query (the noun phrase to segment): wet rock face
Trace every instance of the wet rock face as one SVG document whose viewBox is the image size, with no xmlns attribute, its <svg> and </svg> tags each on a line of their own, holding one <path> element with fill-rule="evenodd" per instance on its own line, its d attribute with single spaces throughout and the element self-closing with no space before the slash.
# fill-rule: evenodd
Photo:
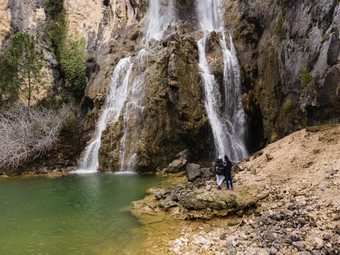
<svg viewBox="0 0 340 255">
<path fill-rule="evenodd" d="M 339 122 L 339 82 L 333 80 L 335 76 L 339 81 L 339 35 L 338 31 L 340 20 L 339 16 L 340 10 L 337 1 L 324 1 L 229 1 L 226 6 L 227 11 L 225 15 L 226 26 L 233 29 L 234 42 L 238 51 L 243 74 L 242 78 L 246 91 L 244 98 L 245 107 L 248 115 L 250 128 L 250 136 L 255 137 L 262 132 L 264 141 L 274 140 L 306 125 L 312 125 L 331 122 Z M 304 84 L 303 70 L 307 70 L 312 77 L 311 81 Z M 287 100 L 291 101 L 292 105 L 291 110 L 285 107 Z M 261 122 L 254 121 L 260 118 Z M 258 146 L 262 142 L 256 142 Z"/>
<path fill-rule="evenodd" d="M 125 124 L 122 120 L 113 124 L 109 124 L 107 129 L 103 134 L 103 139 L 99 157 L 102 171 L 118 170 L 122 164 L 120 151 L 122 138 L 125 130 L 134 129 L 125 137 L 125 143 L 131 148 L 126 148 L 127 157 L 132 157 L 135 152 L 136 161 L 135 170 L 139 172 L 148 172 L 166 167 L 176 156 L 180 152 L 187 149 L 189 155 L 193 155 L 193 158 L 208 155 L 207 149 L 208 131 L 208 121 L 204 116 L 204 112 L 197 59 L 197 44 L 193 38 L 179 38 L 175 35 L 168 37 L 163 43 L 158 42 L 150 49 L 151 53 L 147 56 L 147 64 L 141 67 L 145 70 L 141 91 L 144 95 L 141 104 L 143 109 L 138 116 L 131 116 Z M 121 115 L 126 115 L 128 108 L 124 108 Z"/>
<path fill-rule="evenodd" d="M 231 31 L 238 54 L 241 67 L 243 102 L 249 125 L 249 138 L 248 147 L 251 152 L 262 146 L 304 126 L 339 121 L 339 72 L 339 33 L 337 28 L 340 24 L 339 5 L 334 1 L 309 2 L 303 1 L 226 1 L 225 6 L 225 25 Z M 150 41 L 148 45 L 152 53 L 148 58 L 148 63 L 140 68 L 148 69 L 143 85 L 145 97 L 143 104 L 143 113 L 130 122 L 129 126 L 138 125 L 138 136 L 127 138 L 127 144 L 133 144 L 137 159 L 136 169 L 140 172 L 153 171 L 158 167 L 162 169 L 175 160 L 179 152 L 189 148 L 190 156 L 208 155 L 212 144 L 208 137 L 209 127 L 202 99 L 201 82 L 198 65 L 197 40 L 203 35 L 191 32 L 196 29 L 195 22 L 194 1 L 176 1 L 176 13 L 180 20 L 176 29 L 171 28 L 176 34 L 167 33 L 162 42 Z M 104 93 L 109 81 L 102 76 L 108 77 L 112 68 L 122 57 L 138 52 L 142 46 L 143 22 L 138 23 L 138 18 L 133 26 L 118 27 L 111 37 L 110 50 L 103 59 L 98 59 L 101 70 L 96 79 L 88 88 L 89 98 L 94 98 L 97 93 Z M 124 130 L 123 123 L 110 124 L 104 133 L 100 157 L 101 168 L 105 171 L 116 169 L 121 165 L 119 153 L 120 143 Z M 222 55 L 218 34 L 213 32 L 207 37 L 206 48 L 207 61 L 212 74 L 220 85 L 223 81 L 223 68 Z M 146 6 L 136 1 L 130 1 L 136 13 L 144 13 Z M 313 78 L 305 83 L 303 75 L 304 70 Z"/>
</svg>

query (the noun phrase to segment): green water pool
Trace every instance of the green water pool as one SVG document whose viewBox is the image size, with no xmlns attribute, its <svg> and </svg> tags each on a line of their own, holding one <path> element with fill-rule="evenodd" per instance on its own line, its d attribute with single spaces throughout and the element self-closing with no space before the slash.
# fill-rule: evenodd
<svg viewBox="0 0 340 255">
<path fill-rule="evenodd" d="M 14 178 L 0 178 L 0 255 L 6 255 L 47 254 L 51 255 L 106 254 L 144 254 L 141 244 L 144 236 L 141 226 L 136 218 L 132 216 L 126 208 L 133 201 L 141 199 L 145 196 L 145 190 L 150 187 L 156 186 L 163 180 L 158 177 L 131 175 L 99 174 L 73 175 L 51 179 L 46 177 Z"/>
</svg>

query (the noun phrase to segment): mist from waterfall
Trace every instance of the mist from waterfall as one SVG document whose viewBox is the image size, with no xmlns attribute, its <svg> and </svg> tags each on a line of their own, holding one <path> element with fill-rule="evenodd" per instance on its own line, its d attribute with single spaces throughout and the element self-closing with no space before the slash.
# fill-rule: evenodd
<svg viewBox="0 0 340 255">
<path fill-rule="evenodd" d="M 225 37 L 225 33 L 222 18 L 221 7 L 222 1 L 218 0 L 198 0 L 197 5 L 197 14 L 201 28 L 205 35 L 198 41 L 199 55 L 199 65 L 203 81 L 205 96 L 205 105 L 212 130 L 214 139 L 216 152 L 217 156 L 227 155 L 232 161 L 237 162 L 246 158 L 248 154 L 245 144 L 245 140 L 247 131 L 246 117 L 242 105 L 242 97 L 240 85 L 240 69 L 235 48 L 233 44 L 231 34 L 229 38 L 230 49 L 228 49 Z M 225 89 L 221 90 L 214 77 L 210 72 L 208 63 L 206 57 L 206 40 L 211 31 L 216 31 L 219 35 L 220 43 L 223 54 L 224 72 L 223 85 Z M 220 91 L 224 91 L 224 95 L 220 95 Z M 225 102 L 224 107 L 222 104 L 222 98 Z"/>
<path fill-rule="evenodd" d="M 93 137 L 89 144 L 86 148 L 81 157 L 80 162 L 79 169 L 74 171 L 76 173 L 90 173 L 97 172 L 99 167 L 98 158 L 98 152 L 100 147 L 101 141 L 102 133 L 105 129 L 109 120 L 112 121 L 117 121 L 125 101 L 128 94 L 128 86 L 130 75 L 132 68 L 131 58 L 130 57 L 124 58 L 119 61 L 114 70 L 111 77 L 111 81 L 102 112 L 98 120 Z"/>
<path fill-rule="evenodd" d="M 172 23 L 176 20 L 175 7 L 175 0 L 149 0 L 149 7 L 147 19 L 146 24 L 144 30 L 144 36 L 143 41 L 146 42 L 153 38 L 160 41 L 163 37 L 164 33 Z"/>
</svg>

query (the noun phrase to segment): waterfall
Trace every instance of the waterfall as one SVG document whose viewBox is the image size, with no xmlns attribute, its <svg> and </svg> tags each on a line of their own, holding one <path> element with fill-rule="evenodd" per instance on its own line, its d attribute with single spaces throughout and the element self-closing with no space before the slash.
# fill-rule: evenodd
<svg viewBox="0 0 340 255">
<path fill-rule="evenodd" d="M 131 83 L 129 90 L 128 98 L 124 107 L 123 122 L 123 135 L 120 141 L 119 153 L 120 157 L 120 172 L 133 172 L 138 162 L 137 151 L 139 142 L 143 128 L 143 113 L 144 91 L 143 84 L 147 71 L 144 67 L 148 65 L 148 49 L 146 44 L 150 39 L 161 40 L 163 37 L 165 32 L 172 23 L 176 20 L 175 9 L 175 0 L 149 0 L 149 10 L 144 31 L 143 41 L 145 45 L 138 53 L 135 60 L 137 67 L 136 69 L 138 73 Z"/>
<path fill-rule="evenodd" d="M 230 35 L 230 49 L 228 49 L 225 37 L 222 19 L 221 6 L 221 0 L 198 0 L 197 5 L 197 14 L 201 28 L 205 35 L 198 41 L 199 55 L 199 65 L 203 81 L 205 97 L 205 105 L 212 130 L 215 144 L 216 154 L 219 156 L 227 155 L 232 161 L 237 162 L 245 159 L 248 155 L 245 144 L 245 136 L 247 128 L 246 123 L 246 117 L 243 108 L 241 98 L 242 96 L 240 86 L 240 71 L 235 48 L 232 41 L 232 37 Z M 211 31 L 216 31 L 220 36 L 221 49 L 223 53 L 224 72 L 223 85 L 224 96 L 220 94 L 219 84 L 215 80 L 214 76 L 210 72 L 208 63 L 206 59 L 206 39 Z M 222 102 L 223 98 L 225 102 L 224 108 L 221 112 Z"/>
<path fill-rule="evenodd" d="M 120 171 L 122 172 L 126 171 L 131 173 L 135 169 L 136 159 L 136 153 L 138 146 L 143 127 L 143 115 L 144 89 L 143 84 L 144 80 L 145 72 L 140 72 L 135 78 L 132 82 L 129 90 L 128 99 L 126 103 L 124 108 L 123 121 L 123 135 L 120 141 Z"/>
<path fill-rule="evenodd" d="M 98 153 L 100 146 L 102 133 L 106 126 L 109 120 L 113 122 L 117 121 L 122 111 L 122 117 L 123 135 L 119 142 L 120 172 L 132 172 L 137 162 L 137 156 L 136 151 L 142 130 L 143 96 L 143 84 L 145 75 L 147 71 L 144 67 L 147 65 L 148 59 L 147 60 L 148 53 L 146 48 L 142 48 L 133 62 L 130 57 L 121 59 L 114 69 L 111 79 L 110 89 L 106 98 L 105 104 L 96 126 L 93 138 L 82 154 L 79 169 L 73 172 L 80 173 L 90 173 L 95 172 L 99 169 L 98 157 Z M 150 0 L 149 5 L 149 11 L 144 31 L 143 43 L 145 43 L 152 39 L 161 40 L 169 26 L 175 21 L 175 0 Z M 137 66 L 135 69 L 137 73 L 134 78 L 130 76 L 134 61 Z"/>
<path fill-rule="evenodd" d="M 129 79 L 133 64 L 131 62 L 130 57 L 120 60 L 116 66 L 113 72 L 111 77 L 111 81 L 109 89 L 102 112 L 97 123 L 93 137 L 89 144 L 84 151 L 80 160 L 80 166 L 78 170 L 74 171 L 76 173 L 90 173 L 97 172 L 99 167 L 98 158 L 98 153 L 100 146 L 102 133 L 106 127 L 109 120 L 113 121 L 117 121 L 125 101 L 128 94 L 128 85 Z"/>
<path fill-rule="evenodd" d="M 144 81 L 148 71 L 148 57 L 154 49 L 146 44 L 152 39 L 161 40 L 174 25 L 176 20 L 175 9 L 175 0 L 149 0 L 149 8 L 144 29 L 143 42 L 144 46 L 136 56 L 121 59 L 115 67 L 111 77 L 111 81 L 104 105 L 95 129 L 94 135 L 82 155 L 77 173 L 88 173 L 95 172 L 99 169 L 98 158 L 98 152 L 100 147 L 102 134 L 109 122 L 114 124 L 120 119 L 121 137 L 117 142 L 119 155 L 119 171 L 124 172 L 133 172 L 139 159 L 138 148 L 144 129 L 143 117 L 144 105 Z M 220 6 L 222 0 L 197 0 L 197 13 L 199 22 L 204 35 L 198 42 L 199 60 L 199 66 L 204 86 L 205 106 L 212 129 L 217 155 L 228 155 L 231 160 L 235 162 L 242 160 L 247 157 L 247 151 L 245 146 L 246 118 L 242 107 L 240 83 L 240 71 L 236 52 L 231 36 L 229 36 L 229 49 L 227 45 L 223 25 Z M 211 31 L 216 31 L 219 36 L 224 65 L 223 72 L 223 84 L 218 84 L 209 69 L 206 53 L 206 41 Z M 219 91 L 224 91 L 223 96 Z"/>
<path fill-rule="evenodd" d="M 147 18 L 146 25 L 144 31 L 144 37 L 143 41 L 146 42 L 153 38 L 160 41 L 163 37 L 164 32 L 169 28 L 176 19 L 175 10 L 175 0 L 149 0 L 149 12 Z"/>
</svg>

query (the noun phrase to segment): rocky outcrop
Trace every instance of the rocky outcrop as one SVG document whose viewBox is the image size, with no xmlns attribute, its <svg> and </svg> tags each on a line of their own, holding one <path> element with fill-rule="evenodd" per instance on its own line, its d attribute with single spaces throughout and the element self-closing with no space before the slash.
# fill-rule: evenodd
<svg viewBox="0 0 340 255">
<path fill-rule="evenodd" d="M 144 98 L 141 104 L 143 111 L 136 122 L 136 117 L 130 117 L 128 124 L 121 121 L 109 124 L 104 134 L 99 158 L 102 171 L 119 169 L 122 161 L 120 152 L 122 137 L 126 128 L 133 130 L 126 137 L 125 142 L 130 147 L 125 149 L 130 158 L 136 152 L 136 170 L 140 172 L 150 172 L 158 168 L 163 169 L 173 160 L 179 152 L 188 149 L 191 156 L 198 157 L 207 153 L 206 142 L 208 138 L 208 121 L 205 115 L 201 92 L 197 58 L 197 45 L 194 38 L 172 35 L 162 42 L 155 42 L 149 50 L 146 63 L 139 68 L 145 69 L 143 87 Z M 129 41 L 124 38 L 125 46 L 131 45 Z M 131 42 L 133 49 L 138 49 Z M 126 113 L 127 107 L 122 113 Z"/>
<path fill-rule="evenodd" d="M 185 184 L 180 184 L 170 189 L 153 189 L 149 191 L 152 195 L 141 201 L 133 202 L 133 211 L 138 217 L 143 218 L 145 214 L 156 216 L 161 211 L 166 213 L 177 219 L 211 219 L 214 217 L 223 217 L 233 215 L 242 215 L 251 211 L 256 207 L 257 202 L 268 196 L 268 192 L 259 190 L 255 186 L 247 187 L 241 192 L 233 192 L 224 190 L 218 190 L 215 183 L 215 177 L 213 168 L 205 168 L 195 164 L 188 164 L 186 171 L 186 175 L 188 182 Z M 152 212 L 149 208 L 153 208 Z"/>
<path fill-rule="evenodd" d="M 112 32 L 124 29 L 138 22 L 143 16 L 146 10 L 146 4 L 139 0 L 135 1 L 123 0 L 111 0 L 106 1 L 100 0 L 92 0 L 80 1 L 64 0 L 64 6 L 66 11 L 69 31 L 70 35 L 85 38 L 87 42 L 87 49 L 89 54 L 93 53 L 96 54 L 99 47 L 103 47 L 107 46 L 107 42 L 111 39 Z"/>
<path fill-rule="evenodd" d="M 10 14 L 7 8 L 8 1 L 2 1 L 0 4 L 0 48 L 2 45 L 3 41 L 6 37 L 10 31 Z"/>
<path fill-rule="evenodd" d="M 340 85 L 339 80 L 340 61 L 339 48 L 339 17 L 340 9 L 338 1 L 288 1 L 227 1 L 225 14 L 226 26 L 232 29 L 235 43 L 238 51 L 243 73 L 242 78 L 245 89 L 244 102 L 250 125 L 250 136 L 254 137 L 255 143 L 260 144 L 257 137 L 263 137 L 264 141 L 272 141 L 304 126 L 325 123 L 339 122 Z"/>
<path fill-rule="evenodd" d="M 338 18 L 339 6 L 336 1 L 314 4 L 303 1 L 298 2 L 286 1 L 282 3 L 278 1 L 235 1 L 225 2 L 225 24 L 233 37 L 241 65 L 243 102 L 248 119 L 249 131 L 248 148 L 252 151 L 291 132 L 307 125 L 339 121 L 339 60 L 339 47 Z M 175 28 L 171 27 L 164 39 L 159 42 L 151 41 L 149 45 L 148 63 L 140 67 L 149 70 L 143 86 L 145 95 L 144 108 L 137 131 L 138 136 L 128 138 L 127 144 L 134 144 L 134 152 L 137 156 L 137 172 L 153 171 L 157 168 L 162 169 L 175 160 L 178 153 L 185 149 L 189 150 L 191 156 L 198 158 L 203 154 L 206 159 L 213 145 L 209 135 L 210 131 L 202 101 L 201 82 L 198 66 L 197 40 L 202 34 L 193 32 L 197 27 L 195 12 L 190 12 L 189 19 L 181 15 L 185 7 L 193 6 L 193 2 L 178 1 L 177 6 L 177 13 L 180 18 Z M 128 22 L 129 18 L 124 18 L 122 22 L 127 25 L 121 29 L 118 25 L 107 45 L 97 57 L 100 70 L 93 82 L 88 87 L 87 97 L 94 100 L 98 94 L 104 94 L 110 82 L 110 74 L 114 65 L 123 57 L 136 54 L 143 46 L 142 38 L 144 20 L 136 18 L 134 22 Z M 104 133 L 102 147 L 100 151 L 100 164 L 103 171 L 119 169 L 122 164 L 119 154 L 121 146 L 120 141 L 123 136 L 123 123 L 110 124 Z M 208 36 L 206 51 L 208 64 L 217 82 L 221 84 L 223 79 L 222 54 L 218 34 L 213 32 Z M 136 13 L 144 13 L 145 5 L 132 4 Z M 321 13 L 317 23 L 314 19 L 317 12 Z"/>
<path fill-rule="evenodd" d="M 143 95 L 140 111 L 134 118 L 124 119 L 123 115 L 131 114 L 126 104 L 118 121 L 111 120 L 102 137 L 102 144 L 99 154 L 100 167 L 102 171 L 115 171 L 128 164 L 121 154 L 122 147 L 128 148 L 126 152 L 126 158 L 133 159 L 133 168 L 139 172 L 152 172 L 165 169 L 175 172 L 179 169 L 184 170 L 186 162 L 176 168 L 171 163 L 177 164 L 177 154 L 184 150 L 189 152 L 186 160 L 190 162 L 207 159 L 214 156 L 212 152 L 214 146 L 203 100 L 202 81 L 198 65 L 198 51 L 197 40 L 202 37 L 195 7 L 196 1 L 186 0 L 173 1 L 177 20 L 164 31 L 164 37 L 160 41 L 152 40 L 147 43 L 143 40 L 147 10 L 150 2 L 139 0 L 91 0 L 77 1 L 65 0 L 64 4 L 69 32 L 72 37 L 84 37 L 87 42 L 88 59 L 87 72 L 88 81 L 85 96 L 82 102 L 81 111 L 85 116 L 85 129 L 93 130 L 96 121 L 101 112 L 105 97 L 111 82 L 111 74 L 120 59 L 130 56 L 134 62 L 131 81 L 145 72 L 141 86 Z M 238 55 L 241 71 L 243 103 L 248 120 L 249 131 L 248 148 L 252 153 L 266 144 L 305 126 L 326 123 L 339 122 L 340 97 L 340 55 L 339 29 L 340 25 L 340 9 L 338 1 L 302 1 L 280 0 L 262 1 L 229 0 L 224 2 L 223 10 L 227 37 L 232 36 Z M 46 60 L 54 69 L 58 66 L 50 52 L 45 33 L 45 29 L 50 20 L 43 0 L 26 1 L 8 0 L 0 3 L 0 46 L 9 31 L 25 31 L 37 36 L 40 44 L 46 54 Z M 223 84 L 223 69 L 222 52 L 218 33 L 214 32 L 207 36 L 206 55 L 210 70 L 218 84 Z M 142 62 L 139 58 L 141 51 L 147 49 Z M 168 1 L 163 1 L 160 5 L 165 6 Z"/>
</svg>

